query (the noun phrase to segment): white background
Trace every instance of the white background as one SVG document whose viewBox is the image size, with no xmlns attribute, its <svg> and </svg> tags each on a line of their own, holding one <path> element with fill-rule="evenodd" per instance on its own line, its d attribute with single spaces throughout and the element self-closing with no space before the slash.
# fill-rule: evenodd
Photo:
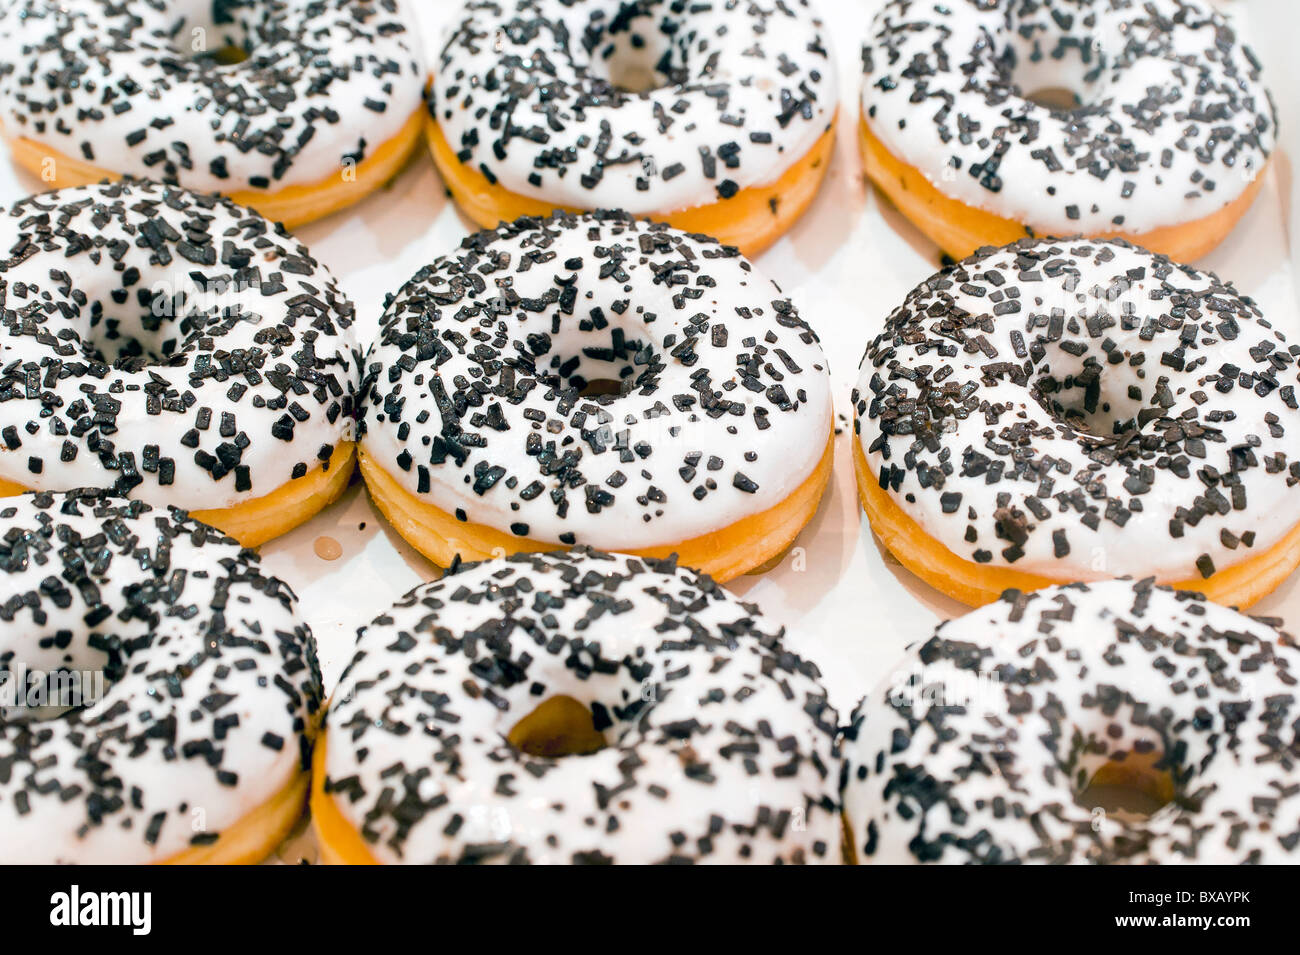
<svg viewBox="0 0 1300 955">
<path fill-rule="evenodd" d="M 908 291 L 938 268 L 938 251 L 864 183 L 856 138 L 860 42 L 881 0 L 820 0 L 842 77 L 838 146 L 823 189 L 806 216 L 757 263 L 795 302 L 821 337 L 831 364 L 838 415 L 834 477 L 819 511 L 780 566 L 764 575 L 738 579 L 729 589 L 759 603 L 767 616 L 788 625 L 793 648 L 817 661 L 842 715 L 899 660 L 904 645 L 927 635 L 937 621 L 964 609 L 928 587 L 884 555 L 861 518 L 853 479 L 849 393 L 865 345 Z M 355 631 L 414 585 L 435 578 L 439 570 L 408 547 L 373 508 L 356 478 L 342 500 L 296 531 L 261 548 L 267 569 L 293 585 L 317 639 L 328 690 L 332 688 L 351 653 Z M 1300 156 L 1300 80 L 1290 47 L 1300 22 L 1296 0 L 1221 0 L 1220 5 L 1233 11 L 1267 66 L 1266 78 L 1278 98 L 1287 150 L 1274 157 L 1261 197 L 1226 242 L 1197 265 L 1215 270 L 1257 300 L 1273 323 L 1300 340 L 1300 304 L 1295 277 L 1300 264 L 1300 236 L 1293 255 L 1287 237 L 1300 203 L 1289 157 Z M 395 291 L 421 266 L 452 249 L 472 228 L 451 203 L 423 147 L 393 184 L 349 210 L 297 231 L 314 255 L 329 266 L 358 305 L 362 340 L 376 327 L 385 294 Z M 412 0 L 422 21 L 432 62 L 443 24 L 458 7 L 454 0 Z M 1297 574 L 1254 611 L 1279 616 L 1300 627 L 1300 586 Z M 43 188 L 37 179 L 15 171 L 0 155 L 0 205 Z M 313 543 L 323 535 L 341 542 L 343 557 L 329 562 L 314 555 Z"/>
</svg>

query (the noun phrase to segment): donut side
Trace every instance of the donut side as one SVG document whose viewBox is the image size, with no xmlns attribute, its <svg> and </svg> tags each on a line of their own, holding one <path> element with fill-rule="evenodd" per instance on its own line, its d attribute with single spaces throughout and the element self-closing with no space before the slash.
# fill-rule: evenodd
<svg viewBox="0 0 1300 955">
<path fill-rule="evenodd" d="M 859 127 L 860 147 L 867 175 L 898 210 L 949 257 L 958 261 L 985 247 L 1006 245 L 1026 237 L 1033 238 L 1039 235 L 1033 227 L 950 197 L 934 185 L 922 170 L 898 159 L 874 136 L 866 122 Z M 1179 261 L 1195 261 L 1215 249 L 1250 209 L 1263 185 L 1268 165 L 1264 166 L 1241 195 L 1216 211 L 1184 224 L 1160 227 L 1139 234 L 1113 229 L 1087 234 L 1092 238 L 1119 238 Z M 1077 234 L 1077 230 L 1065 229 L 1059 235 Z M 1041 237 L 1058 234 L 1046 228 Z"/>
</svg>

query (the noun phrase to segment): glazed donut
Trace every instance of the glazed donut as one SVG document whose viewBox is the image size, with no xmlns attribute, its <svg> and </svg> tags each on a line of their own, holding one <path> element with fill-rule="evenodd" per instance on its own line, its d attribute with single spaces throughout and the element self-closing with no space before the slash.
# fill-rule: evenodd
<svg viewBox="0 0 1300 955">
<path fill-rule="evenodd" d="M 876 15 L 863 54 L 861 138 L 867 173 L 907 218 L 954 259 L 1030 236 L 1118 236 L 1181 261 L 1192 261 L 1219 244 L 1246 211 L 1257 193 L 1276 137 L 1276 113 L 1253 51 L 1238 38 L 1228 17 L 1195 0 L 953 0 L 943 4 L 890 0 Z"/>
<path fill-rule="evenodd" d="M 517 556 L 476 565 L 415 589 L 359 634 L 356 654 L 335 691 L 315 757 L 312 814 L 324 861 L 355 863 L 834 863 L 841 860 L 837 726 L 815 667 L 787 649 L 753 606 L 733 598 L 709 579 L 666 562 L 581 551 Z"/>
<path fill-rule="evenodd" d="M 1207 602 L 1203 595 L 1157 587 L 1149 580 L 1065 585 L 1029 595 L 1010 590 L 1000 601 L 941 625 L 855 712 L 844 745 L 845 809 L 858 861 L 886 864 L 925 863 L 1295 863 L 1300 855 L 1300 790 L 1294 778 L 1300 650 L 1269 623 Z"/>
<path fill-rule="evenodd" d="M 0 470 L 0 494 L 94 486 L 157 503 L 183 507 L 252 547 L 311 518 L 343 491 L 352 470 L 354 418 L 359 362 L 352 325 L 355 311 L 328 271 L 280 227 L 227 200 L 142 181 L 123 181 L 46 193 L 19 202 L 0 215 Z"/>
<path fill-rule="evenodd" d="M 618 208 L 716 238 L 754 257 L 795 223 L 814 197 L 831 159 L 838 94 L 835 63 L 810 0 L 760 5 L 714 0 L 687 3 L 675 0 L 467 0 L 435 66 L 429 99 L 428 138 L 437 167 L 462 210 L 485 229 L 524 215 L 544 216 L 556 209 Z"/>
<path fill-rule="evenodd" d="M 457 251 L 420 270 L 390 301 L 366 360 L 359 461 L 374 501 L 402 536 L 437 564 L 582 544 L 654 558 L 677 553 L 682 563 L 725 581 L 780 556 L 815 512 L 830 473 L 832 423 L 828 373 L 817 337 L 793 306 L 733 248 L 615 211 L 525 219 L 468 237 Z"/>
<path fill-rule="evenodd" d="M 44 492 L 0 501 L 0 679 L 0 800 L 0 863 L 252 863 L 267 857 L 302 813 L 308 791 L 310 741 L 322 702 L 313 636 L 295 612 L 296 598 L 283 583 L 260 572 L 255 554 L 181 512 L 81 491 L 66 495 Z"/>
<path fill-rule="evenodd" d="M 1219 279 L 1116 240 L 1024 240 L 1003 250 L 988 249 L 941 271 L 911 292 L 867 350 L 854 393 L 857 473 L 860 495 L 874 531 L 902 563 L 936 588 L 972 606 L 994 600 L 1005 588 L 1032 590 L 1059 582 L 1154 574 L 1160 582 L 1198 590 L 1221 603 L 1248 606 L 1275 588 L 1300 561 L 1300 421 L 1296 393 L 1296 347 L 1270 325 L 1253 302 Z"/>
<path fill-rule="evenodd" d="M 354 203 L 394 176 L 417 145 L 423 122 L 424 62 L 417 32 L 399 0 L 216 0 L 209 4 L 187 0 L 19 0 L 0 7 L 0 120 L 16 161 L 54 187 L 78 186 L 122 175 L 154 179 L 203 192 L 220 192 L 292 228 Z"/>
</svg>

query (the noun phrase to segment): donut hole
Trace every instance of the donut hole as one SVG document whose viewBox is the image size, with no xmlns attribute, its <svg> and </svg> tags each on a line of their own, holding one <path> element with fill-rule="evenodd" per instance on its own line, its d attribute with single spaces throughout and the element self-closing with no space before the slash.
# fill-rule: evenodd
<svg viewBox="0 0 1300 955">
<path fill-rule="evenodd" d="M 995 67 L 999 79 L 1022 98 L 1060 115 L 1085 109 L 1102 98 L 1102 78 L 1108 63 L 1105 44 L 1091 18 L 1080 15 L 1076 7 L 1053 0 L 1041 4 L 1019 5 L 1008 16 L 1008 25 L 997 40 Z"/>
<path fill-rule="evenodd" d="M 1035 382 L 1035 393 L 1039 402 L 1054 419 L 1072 431 L 1100 437 L 1110 437 L 1124 434 L 1133 429 L 1135 422 L 1132 417 L 1121 417 L 1125 404 L 1112 401 L 1104 390 L 1105 375 L 1095 363 L 1087 366 L 1079 372 L 1056 377 L 1050 374 L 1044 375 Z"/>
<path fill-rule="evenodd" d="M 107 689 L 107 680 L 104 670 L 60 668 L 48 671 L 0 672 L 0 724 L 26 722 L 46 722 L 64 717 L 71 713 L 83 711 L 92 707 L 102 699 Z"/>
<path fill-rule="evenodd" d="M 1035 400 L 1053 419 L 1071 432 L 1106 439 L 1118 438 L 1138 430 L 1145 419 L 1149 392 L 1141 363 L 1134 364 L 1130 356 L 1118 351 L 1105 355 L 1073 354 L 1066 350 L 1078 343 L 1057 342 L 1045 345 L 1036 343 L 1034 351 L 1038 353 L 1030 389 Z"/>
<path fill-rule="evenodd" d="M 216 335 L 232 324 L 250 319 L 238 302 L 240 291 L 214 283 L 204 290 L 179 280 L 163 280 L 150 287 L 139 286 L 133 303 L 129 297 L 121 303 L 94 298 L 86 309 L 90 319 L 79 332 L 81 350 L 87 359 L 104 363 L 121 370 L 135 370 L 152 365 L 165 366 L 184 359 L 184 353 L 193 341 L 206 335 Z"/>
<path fill-rule="evenodd" d="M 1082 106 L 1082 100 L 1078 93 L 1065 87 L 1057 86 L 1050 86 L 1034 90 L 1025 94 L 1025 99 L 1054 111 L 1066 112 L 1075 110 Z"/>
<path fill-rule="evenodd" d="M 627 338 L 620 327 L 606 326 L 603 337 L 595 328 L 583 327 L 570 334 L 561 333 L 561 338 L 550 344 L 551 350 L 536 355 L 538 343 L 534 343 L 536 370 L 539 379 L 548 386 L 586 398 L 617 397 L 653 384 L 663 365 L 654 347 L 646 342 Z"/>
<path fill-rule="evenodd" d="M 532 756 L 547 758 L 555 758 L 574 755 L 588 755 L 604 748 L 608 745 L 603 733 L 597 728 L 592 710 L 571 696 L 559 695 L 545 699 L 531 712 L 516 723 L 507 735 L 508 742 L 517 749 Z"/>
<path fill-rule="evenodd" d="M 175 17 L 167 34 L 170 43 L 177 52 L 199 63 L 220 67 L 234 66 L 247 61 L 252 55 L 260 27 L 264 24 L 270 6 L 261 0 L 164 0 L 164 8 L 167 14 Z"/>
<path fill-rule="evenodd" d="M 173 323 L 154 316 L 112 317 L 99 313 L 92 315 L 89 332 L 81 337 L 82 349 L 88 359 L 123 369 L 152 365 L 166 365 L 179 353 L 180 340 Z"/>
<path fill-rule="evenodd" d="M 589 398 L 607 396 L 616 396 L 624 393 L 624 381 L 612 379 L 595 379 L 586 382 L 578 393 L 580 397 Z"/>
<path fill-rule="evenodd" d="M 88 339 L 83 338 L 83 350 L 89 359 L 123 369 L 141 366 L 166 364 L 174 354 L 175 340 L 159 341 L 149 335 L 133 333 L 129 323 L 116 319 L 105 319 Z"/>
<path fill-rule="evenodd" d="M 109 686 L 122 675 L 125 661 L 124 643 L 117 638 L 95 633 L 79 639 L 66 629 L 53 633 L 33 636 L 23 657 L 15 653 L 0 654 L 0 723 L 45 722 L 93 707 L 102 700 Z"/>
<path fill-rule="evenodd" d="M 211 54 L 210 58 L 219 65 L 226 66 L 236 65 L 250 59 L 250 51 L 242 47 L 227 44 Z"/>
<path fill-rule="evenodd" d="M 1172 774 L 1162 766 L 1163 754 L 1154 751 L 1145 753 L 1121 751 L 1113 754 L 1090 774 L 1083 772 L 1075 797 L 1077 805 L 1093 813 L 1100 810 L 1105 816 L 1134 823 L 1148 818 L 1175 799 L 1175 788 Z"/>
<path fill-rule="evenodd" d="M 618 92 L 632 96 L 644 96 L 656 90 L 685 82 L 689 79 L 685 52 L 680 35 L 681 22 L 673 16 L 661 0 L 652 0 L 637 5 L 625 4 L 612 16 L 605 10 L 595 10 L 584 29 L 582 44 L 589 54 L 588 75 Z"/>
</svg>

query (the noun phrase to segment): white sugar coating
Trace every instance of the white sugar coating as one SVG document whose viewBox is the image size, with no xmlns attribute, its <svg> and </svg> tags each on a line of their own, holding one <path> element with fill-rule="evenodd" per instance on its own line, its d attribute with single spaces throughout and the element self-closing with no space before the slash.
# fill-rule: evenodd
<svg viewBox="0 0 1300 955">
<path fill-rule="evenodd" d="M 862 110 L 871 130 L 892 155 L 920 171 L 945 196 L 1027 225 L 1038 234 L 1142 233 L 1203 218 L 1234 202 L 1260 173 L 1275 145 L 1277 120 L 1271 99 L 1260 79 L 1260 64 L 1226 15 L 1197 0 L 956 0 L 945 3 L 891 0 L 878 12 L 863 50 Z M 1026 97 L 1051 89 L 1068 89 L 1082 100 L 1078 108 L 1053 110 Z"/>
<path fill-rule="evenodd" d="M 573 208 L 620 208 L 636 214 L 667 213 L 714 203 L 748 187 L 770 185 L 808 152 L 831 125 L 838 101 L 835 64 L 814 5 L 808 0 L 760 3 L 737 0 L 643 0 L 635 5 L 613 0 L 470 0 L 452 21 L 435 67 L 429 106 L 447 143 L 465 165 L 512 192 Z"/>
<path fill-rule="evenodd" d="M 1197 579 L 1267 551 L 1300 521 L 1300 413 L 1296 404 L 1296 351 L 1247 298 L 1216 277 L 1117 241 L 1024 241 L 1002 250 L 985 250 L 925 280 L 887 320 L 885 329 L 867 349 L 854 395 L 858 439 L 872 474 L 927 535 L 963 559 L 1069 581 L 1155 574 L 1163 583 Z"/>
<path fill-rule="evenodd" d="M 426 68 L 415 23 L 403 0 L 223 0 L 209 4 L 193 0 L 117 3 L 106 0 L 17 0 L 0 8 L 0 117 L 8 137 L 24 137 L 109 171 L 169 182 L 202 191 L 280 190 L 291 185 L 315 185 L 368 158 L 421 107 Z M 229 46 L 247 51 L 247 60 L 227 65 L 215 56 Z"/>
<path fill-rule="evenodd" d="M 259 572 L 256 555 L 214 530 L 168 509 L 83 493 L 25 495 L 0 501 L 0 583 L 6 596 L 0 615 L 0 668 L 11 691 L 0 708 L 0 862 L 134 864 L 160 862 L 192 847 L 206 846 L 308 769 L 310 725 L 321 707 L 320 675 L 311 633 L 295 612 L 296 598 L 286 585 Z M 80 683 L 84 695 L 59 701 L 82 706 L 60 714 L 32 705 L 53 700 L 35 694 L 35 673 L 103 674 L 103 696 L 96 696 L 93 678 Z"/>
<path fill-rule="evenodd" d="M 1010 591 L 999 601 L 944 624 L 858 706 L 845 741 L 845 809 L 859 861 L 882 864 L 1008 862 L 1167 864 L 1295 863 L 1300 856 L 1300 787 L 1296 786 L 1299 649 L 1270 623 L 1209 603 L 1201 595 L 1155 587 L 1147 580 L 1068 585 L 1028 594 Z M 1151 762 L 1149 772 L 1173 777 L 1173 799 L 1145 820 L 1097 811 L 1076 798 L 1100 767 Z"/>
<path fill-rule="evenodd" d="M 0 212 L 0 326 L 5 334 L 0 379 L 0 478 L 38 489 L 109 487 L 124 495 L 193 509 L 226 507 L 267 494 L 294 479 L 324 468 L 337 444 L 351 439 L 359 374 L 351 305 L 330 273 L 279 226 L 230 201 L 153 183 L 131 181 L 61 190 L 25 199 Z"/>
<path fill-rule="evenodd" d="M 782 646 L 782 631 L 708 579 L 667 563 L 591 552 L 520 555 L 471 567 L 417 588 L 360 632 L 356 653 L 335 692 L 326 721 L 326 792 L 378 861 L 390 863 L 481 862 L 575 863 L 742 862 L 836 863 L 840 860 L 839 766 L 834 744 L 836 721 L 814 667 Z M 590 755 L 528 756 L 505 741 L 513 726 L 545 700 L 565 694 L 589 709 L 608 746 Z"/>
<path fill-rule="evenodd" d="M 826 449 L 832 422 L 827 364 L 815 334 L 787 298 L 732 248 L 613 211 L 524 220 L 469 237 L 459 249 L 421 270 L 389 303 L 366 359 L 361 447 L 407 491 L 461 519 L 540 540 L 624 550 L 675 544 L 724 527 L 783 502 L 815 470 Z M 622 393 L 583 397 L 591 381 L 618 381 Z"/>
</svg>

